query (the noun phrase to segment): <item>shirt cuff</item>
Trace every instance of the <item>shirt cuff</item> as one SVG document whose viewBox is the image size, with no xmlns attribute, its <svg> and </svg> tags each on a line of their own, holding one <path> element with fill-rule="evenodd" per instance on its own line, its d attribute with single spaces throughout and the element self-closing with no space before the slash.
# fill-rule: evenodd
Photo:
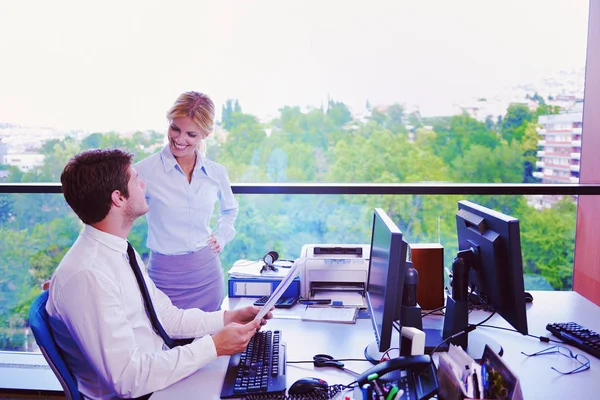
<svg viewBox="0 0 600 400">
<path fill-rule="evenodd" d="M 211 335 L 206 335 L 196 339 L 189 345 L 192 350 L 194 359 L 198 361 L 198 366 L 201 367 L 214 360 L 217 359 L 217 353 L 215 345 Z"/>
<path fill-rule="evenodd" d="M 223 310 L 207 313 L 205 314 L 206 318 L 206 328 L 209 333 L 214 333 L 220 330 L 224 327 L 224 315 L 225 311 Z"/>
</svg>

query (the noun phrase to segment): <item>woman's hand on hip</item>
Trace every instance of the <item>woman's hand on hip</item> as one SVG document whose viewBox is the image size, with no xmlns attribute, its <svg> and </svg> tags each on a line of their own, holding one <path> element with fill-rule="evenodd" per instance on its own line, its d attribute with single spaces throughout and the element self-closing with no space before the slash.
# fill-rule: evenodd
<svg viewBox="0 0 600 400">
<path fill-rule="evenodd" d="M 215 253 L 220 253 L 222 249 L 221 245 L 218 242 L 215 236 L 211 233 L 207 241 L 207 243 L 210 247 L 211 250 Z"/>
</svg>

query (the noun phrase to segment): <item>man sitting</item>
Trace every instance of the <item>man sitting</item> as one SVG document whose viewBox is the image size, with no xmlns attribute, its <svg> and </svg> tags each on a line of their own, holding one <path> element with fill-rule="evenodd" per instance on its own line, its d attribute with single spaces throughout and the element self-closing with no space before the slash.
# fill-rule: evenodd
<svg viewBox="0 0 600 400">
<path fill-rule="evenodd" d="M 61 175 L 62 188 L 65 199 L 84 224 L 83 230 L 52 276 L 47 309 L 55 338 L 65 357 L 66 363 L 75 374 L 80 392 L 88 399 L 148 398 L 153 392 L 164 388 L 190 375 L 219 356 L 236 354 L 245 349 L 252 336 L 272 316 L 269 312 L 263 321 L 253 321 L 260 308 L 252 306 L 230 311 L 203 312 L 199 309 L 184 310 L 176 308 L 165 294 L 158 290 L 148 277 L 140 257 L 126 241 L 135 219 L 149 211 L 144 192 L 145 185 L 131 165 L 133 155 L 116 149 L 87 150 L 75 156 L 68 162 Z M 189 344 L 168 348 L 165 344 L 170 338 L 198 338 Z M 144 282 L 150 297 L 142 295 Z M 135 268 L 140 281 L 136 281 Z"/>
</svg>

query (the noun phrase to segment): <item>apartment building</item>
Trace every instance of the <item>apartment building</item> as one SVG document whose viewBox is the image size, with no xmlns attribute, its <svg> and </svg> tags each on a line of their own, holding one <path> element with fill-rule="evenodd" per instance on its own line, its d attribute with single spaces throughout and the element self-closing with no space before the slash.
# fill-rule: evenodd
<svg viewBox="0 0 600 400">
<path fill-rule="evenodd" d="M 583 101 L 578 101 L 570 108 L 559 114 L 539 116 L 538 124 L 542 126 L 537 129 L 540 136 L 538 143 L 539 149 L 537 153 L 538 160 L 536 164 L 538 170 L 532 174 L 543 183 L 553 184 L 568 183 L 579 183 L 583 110 Z M 556 194 L 530 197 L 530 203 L 539 209 L 551 206 L 562 197 Z"/>
</svg>

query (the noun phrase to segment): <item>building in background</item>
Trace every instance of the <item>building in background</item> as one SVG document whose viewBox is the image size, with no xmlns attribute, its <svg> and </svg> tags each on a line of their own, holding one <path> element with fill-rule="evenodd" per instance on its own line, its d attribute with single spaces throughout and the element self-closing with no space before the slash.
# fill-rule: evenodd
<svg viewBox="0 0 600 400">
<path fill-rule="evenodd" d="M 42 167 L 44 160 L 44 155 L 42 154 L 20 153 L 22 154 L 9 154 L 2 157 L 2 164 L 10 166 L 14 166 L 20 169 L 21 171 L 26 172 L 30 171 L 37 167 Z"/>
<path fill-rule="evenodd" d="M 543 183 L 551 184 L 570 183 L 579 183 L 583 109 L 583 101 L 578 101 L 570 108 L 558 114 L 540 116 L 538 120 L 539 127 L 538 132 L 541 138 L 538 142 L 538 149 L 537 156 L 539 160 L 536 164 L 538 170 L 532 174 Z M 539 196 L 530 196 L 529 202 L 538 209 L 550 207 L 562 197 L 558 195 L 543 195 Z"/>
</svg>

